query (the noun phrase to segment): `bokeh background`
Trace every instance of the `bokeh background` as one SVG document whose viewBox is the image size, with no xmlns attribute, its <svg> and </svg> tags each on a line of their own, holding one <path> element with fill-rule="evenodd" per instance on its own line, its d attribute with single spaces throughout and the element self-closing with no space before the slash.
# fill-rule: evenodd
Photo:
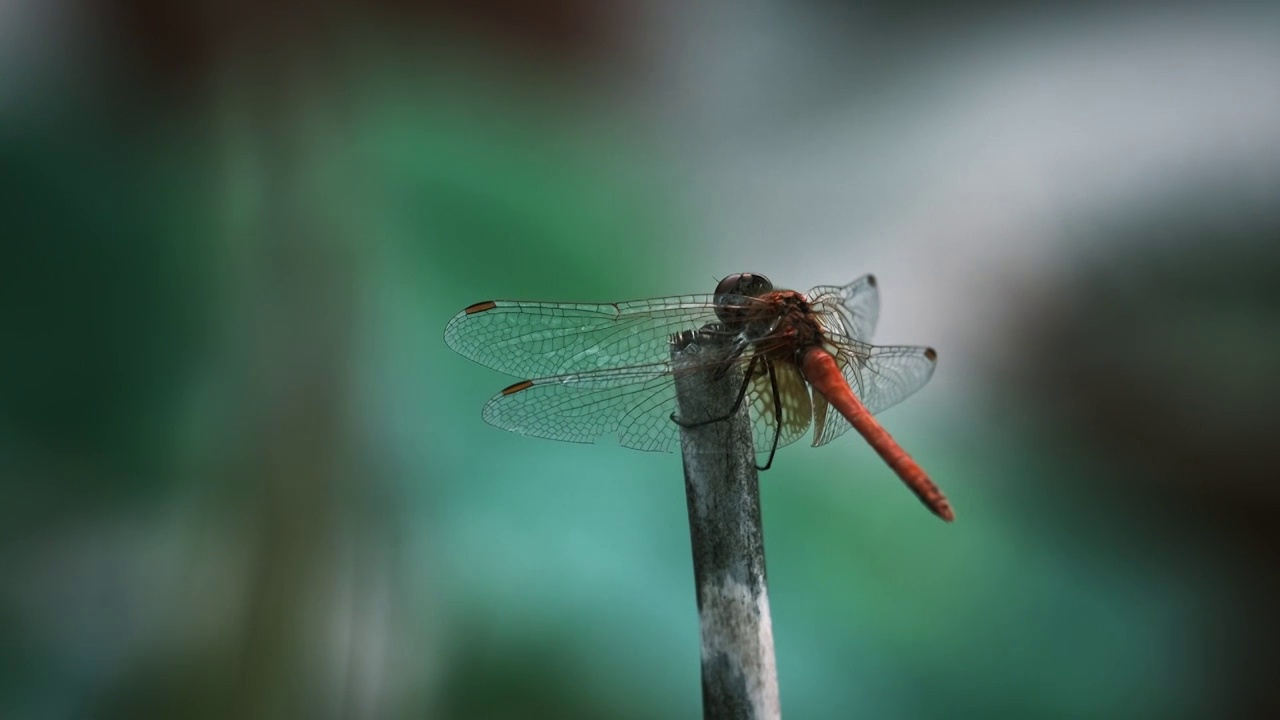
<svg viewBox="0 0 1280 720">
<path fill-rule="evenodd" d="M 452 355 L 440 338 L 449 316 L 490 297 L 595 301 L 706 291 L 726 273 L 755 270 L 797 290 L 877 273 L 884 301 L 877 341 L 937 346 L 941 365 L 928 388 L 881 418 L 949 493 L 960 518 L 950 527 L 929 516 L 858 440 L 784 450 L 761 484 L 783 712 L 793 718 L 1222 718 L 1280 711 L 1276 682 L 1280 401 L 1280 7 L 1274 3 L 1154 4 L 791 0 L 228 2 L 9 0 L 0 7 L 0 329 L 0 716 L 7 718 L 698 718 L 698 631 L 679 457 L 533 440 L 486 427 L 481 404 L 511 380 Z"/>
</svg>

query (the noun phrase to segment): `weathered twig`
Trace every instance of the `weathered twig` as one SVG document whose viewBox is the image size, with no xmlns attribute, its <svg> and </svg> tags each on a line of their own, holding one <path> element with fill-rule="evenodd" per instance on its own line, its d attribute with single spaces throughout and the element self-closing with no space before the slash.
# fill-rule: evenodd
<svg viewBox="0 0 1280 720">
<path fill-rule="evenodd" d="M 757 472 L 749 418 L 745 406 L 728 419 L 682 428 L 682 448 L 701 634 L 702 685 L 704 716 L 708 720 L 780 718 L 780 709 L 772 630 L 768 600 Z M 684 425 L 724 416 L 733 406 L 743 381 L 742 370 L 720 373 L 715 370 L 689 369 L 694 358 L 702 369 L 708 357 L 724 357 L 729 350 L 721 335 L 687 332 L 672 338 L 679 417 Z"/>
</svg>

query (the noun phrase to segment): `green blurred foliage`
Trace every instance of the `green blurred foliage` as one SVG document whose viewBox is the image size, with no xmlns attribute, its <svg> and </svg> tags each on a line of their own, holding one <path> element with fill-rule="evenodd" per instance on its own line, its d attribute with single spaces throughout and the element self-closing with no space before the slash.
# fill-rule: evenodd
<svg viewBox="0 0 1280 720">
<path fill-rule="evenodd" d="M 58 478 L 58 482 L 21 484 L 31 494 L 4 504 L 6 532 L 51 512 L 116 501 L 136 502 L 163 490 L 164 467 L 173 461 L 167 436 L 209 332 L 211 298 L 209 208 L 199 202 L 204 180 L 182 146 L 154 136 L 121 137 L 109 128 L 82 118 L 8 139 L 3 148 L 6 235 L 12 239 L 3 268 L 3 323 L 15 343 L 0 361 L 3 394 L 0 410 L 14 475 Z"/>
</svg>

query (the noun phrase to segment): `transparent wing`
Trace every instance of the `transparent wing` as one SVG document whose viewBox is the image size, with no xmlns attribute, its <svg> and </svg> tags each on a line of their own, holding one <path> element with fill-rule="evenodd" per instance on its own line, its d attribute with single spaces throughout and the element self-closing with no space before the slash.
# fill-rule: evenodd
<svg viewBox="0 0 1280 720">
<path fill-rule="evenodd" d="M 445 343 L 458 353 L 489 368 L 518 377 L 545 377 L 583 373 L 607 367 L 631 367 L 664 362 L 670 355 L 669 337 L 681 329 L 695 329 L 717 320 L 711 295 L 685 295 L 609 304 L 591 304 L 512 301 L 489 301 L 472 305 L 452 318 L 445 329 Z"/>
<path fill-rule="evenodd" d="M 669 418 L 676 406 L 671 363 L 667 361 L 626 368 L 616 368 L 529 380 L 514 384 L 489 400 L 481 411 L 483 419 L 494 426 L 516 433 L 569 442 L 592 443 L 603 437 L 615 435 L 622 446 L 649 451 L 671 451 L 678 446 L 679 426 Z"/>
<path fill-rule="evenodd" d="M 850 338 L 830 337 L 831 349 L 851 389 L 872 414 L 879 413 L 901 402 L 924 386 L 931 377 L 936 366 L 936 353 L 932 348 L 909 346 L 874 346 Z M 824 445 L 850 429 L 849 423 L 823 400 L 820 394 L 814 393 L 815 428 L 813 446 Z"/>
<path fill-rule="evenodd" d="M 813 422 L 813 409 L 810 398 L 810 388 L 797 366 L 792 363 L 774 362 L 774 375 L 777 383 L 779 404 L 775 405 L 771 379 L 764 363 L 758 363 L 749 392 L 754 444 L 757 454 L 767 454 L 773 446 L 778 416 L 774 407 L 781 407 L 782 429 L 777 444 L 779 448 L 792 443 L 804 436 Z"/>
<path fill-rule="evenodd" d="M 813 308 L 828 329 L 835 333 L 848 336 L 866 343 L 871 340 L 878 320 L 879 308 L 878 286 L 875 276 L 867 274 L 844 286 L 818 286 L 809 291 L 808 296 Z"/>
<path fill-rule="evenodd" d="M 680 426 L 670 418 L 677 408 L 672 362 L 667 361 L 637 366 L 605 369 L 522 381 L 511 386 L 489 400 L 481 413 L 485 421 L 499 428 L 526 435 L 569 442 L 592 443 L 603 437 L 615 436 L 621 446 L 647 451 L 670 452 L 679 448 Z M 779 364 L 775 368 L 783 419 L 779 448 L 802 437 L 813 421 L 808 388 L 795 365 Z M 744 398 L 750 416 L 756 453 L 768 453 L 772 447 L 776 424 L 772 387 L 764 363 L 757 363 Z M 691 421 L 715 418 L 727 413 L 727 408 L 705 409 L 706 417 L 686 418 Z M 734 362 L 749 363 L 750 354 Z"/>
</svg>

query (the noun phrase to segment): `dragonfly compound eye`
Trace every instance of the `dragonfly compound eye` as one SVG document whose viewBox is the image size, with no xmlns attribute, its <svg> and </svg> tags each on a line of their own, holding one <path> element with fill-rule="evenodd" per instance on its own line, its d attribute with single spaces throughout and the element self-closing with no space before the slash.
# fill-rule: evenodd
<svg viewBox="0 0 1280 720">
<path fill-rule="evenodd" d="M 770 280 L 763 275 L 752 273 L 741 273 L 727 276 L 718 284 L 715 293 L 717 299 L 725 295 L 738 295 L 750 297 L 759 295 L 774 289 Z"/>
<path fill-rule="evenodd" d="M 715 292 L 716 314 L 723 322 L 733 324 L 742 322 L 745 318 L 747 299 L 757 297 L 773 289 L 772 283 L 763 275 L 750 273 L 728 275 L 718 285 Z"/>
</svg>

